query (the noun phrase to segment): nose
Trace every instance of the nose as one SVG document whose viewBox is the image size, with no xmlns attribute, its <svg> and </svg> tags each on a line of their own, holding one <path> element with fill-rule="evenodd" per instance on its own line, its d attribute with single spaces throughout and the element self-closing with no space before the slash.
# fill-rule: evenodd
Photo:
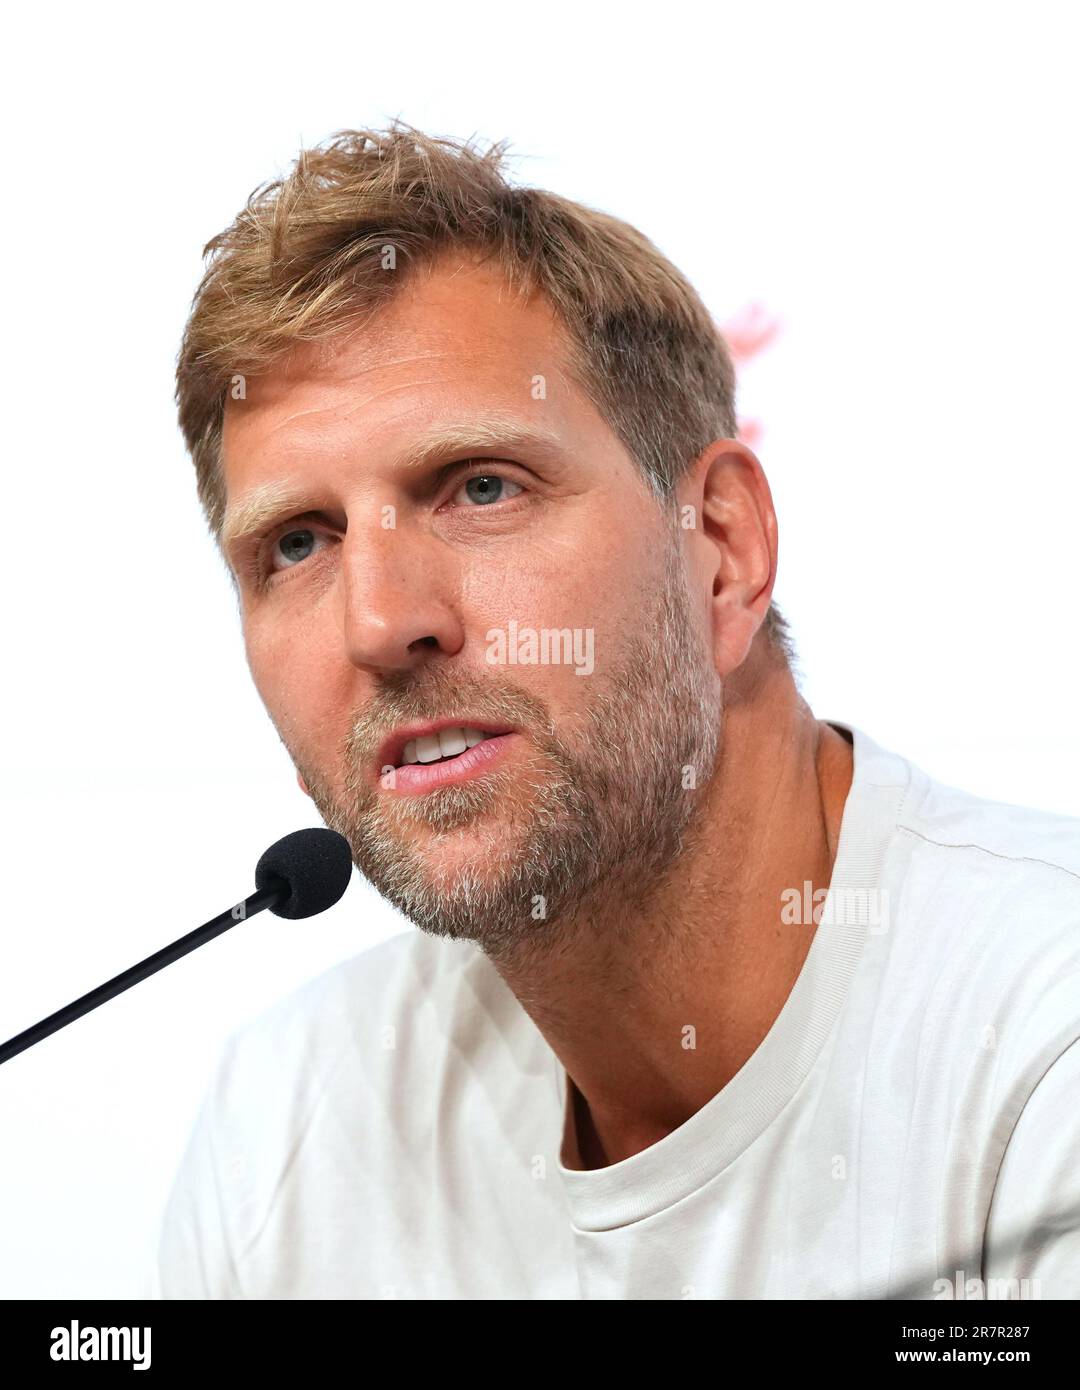
<svg viewBox="0 0 1080 1390">
<path fill-rule="evenodd" d="M 452 604 L 457 592 L 444 549 L 436 540 L 385 528 L 377 523 L 367 528 L 350 528 L 342 543 L 343 638 L 349 659 L 358 668 L 387 672 L 411 669 L 424 660 L 427 652 L 441 650 L 450 656 L 459 650 L 465 638 L 460 617 Z"/>
</svg>

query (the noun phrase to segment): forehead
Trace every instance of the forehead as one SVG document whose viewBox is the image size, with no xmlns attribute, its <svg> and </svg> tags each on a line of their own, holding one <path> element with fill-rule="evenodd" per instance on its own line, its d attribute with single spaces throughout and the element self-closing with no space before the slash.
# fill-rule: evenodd
<svg viewBox="0 0 1080 1390">
<path fill-rule="evenodd" d="M 223 463 L 227 488 L 232 489 L 248 473 L 252 456 L 283 448 L 301 450 L 317 436 L 322 451 L 339 432 L 343 442 L 386 426 L 406 425 L 429 409 L 437 416 L 443 408 L 501 404 L 524 416 L 541 414 L 549 423 L 568 407 L 570 339 L 547 299 L 536 293 L 524 299 L 512 292 L 498 266 L 452 256 L 415 272 L 396 295 L 365 323 L 320 342 L 302 344 L 261 376 L 246 379 L 241 400 L 228 393 L 223 420 Z M 588 409 L 586 398 L 576 391 L 578 409 Z M 548 396 L 557 376 L 561 389 Z M 538 377 L 546 380 L 543 391 L 536 390 Z"/>
</svg>

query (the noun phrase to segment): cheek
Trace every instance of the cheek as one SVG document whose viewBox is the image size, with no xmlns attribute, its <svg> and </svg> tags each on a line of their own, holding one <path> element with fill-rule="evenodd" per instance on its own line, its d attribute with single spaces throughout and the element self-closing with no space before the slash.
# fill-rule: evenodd
<svg viewBox="0 0 1080 1390">
<path fill-rule="evenodd" d="M 577 626 L 593 619 L 604 606 L 605 594 L 617 600 L 626 559 L 618 553 L 610 553 L 610 538 L 593 537 L 591 533 L 568 535 L 564 532 L 545 535 L 542 543 L 534 542 L 481 559 L 462 576 L 461 599 L 466 620 L 475 627 L 504 626 L 511 620 L 530 626 Z"/>
<path fill-rule="evenodd" d="M 589 702 L 598 683 L 625 667 L 630 640 L 640 638 L 644 612 L 636 592 L 620 592 L 618 584 L 579 563 L 565 566 L 548 584 L 537 587 L 534 573 L 513 592 L 502 591 L 497 612 L 488 606 L 476 629 L 482 660 L 489 670 L 534 691 L 550 704 L 552 711 L 569 712 Z"/>
<path fill-rule="evenodd" d="M 308 763 L 322 763 L 327 751 L 322 745 L 337 727 L 333 715 L 339 696 L 327 673 L 334 669 L 312 650 L 310 644 L 298 646 L 296 641 L 272 640 L 262 634 L 251 634 L 246 641 L 249 668 L 261 699 L 278 733 L 294 756 Z"/>
</svg>

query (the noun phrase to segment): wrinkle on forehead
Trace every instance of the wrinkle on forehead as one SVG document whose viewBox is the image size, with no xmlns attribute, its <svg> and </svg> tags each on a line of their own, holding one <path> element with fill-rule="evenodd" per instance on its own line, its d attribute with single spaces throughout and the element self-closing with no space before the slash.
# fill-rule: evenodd
<svg viewBox="0 0 1080 1390">
<path fill-rule="evenodd" d="M 419 433 L 423 425 L 439 426 L 431 418 L 439 391 L 478 377 L 512 388 L 521 372 L 544 371 L 569 383 L 577 380 L 569 365 L 557 315 L 545 299 L 527 307 L 516 297 L 507 309 L 505 276 L 480 269 L 479 284 L 470 283 L 472 266 L 461 263 L 439 275 L 409 282 L 366 323 L 325 338 L 298 344 L 260 375 L 252 376 L 246 398 L 226 401 L 221 462 L 241 463 L 234 451 L 242 435 L 244 453 L 254 455 L 270 440 L 276 453 L 284 436 L 293 435 L 289 445 L 303 454 L 323 423 L 343 427 L 381 400 L 412 392 L 433 397 L 430 408 L 422 399 L 408 428 Z M 477 427 L 499 412 L 497 401 L 487 400 Z M 394 422 L 380 418 L 372 423 L 379 429 Z M 401 415 L 396 404 L 389 413 Z"/>
</svg>

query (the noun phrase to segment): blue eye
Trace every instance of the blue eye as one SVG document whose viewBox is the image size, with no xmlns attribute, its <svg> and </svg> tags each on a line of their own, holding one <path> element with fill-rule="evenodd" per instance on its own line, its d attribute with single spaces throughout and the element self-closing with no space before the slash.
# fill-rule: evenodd
<svg viewBox="0 0 1080 1390">
<path fill-rule="evenodd" d="M 275 544 L 275 547 L 281 555 L 294 561 L 299 561 L 308 557 L 304 554 L 297 554 L 296 551 L 314 543 L 314 534 L 309 528 L 287 532 L 281 536 Z M 295 538 L 302 538 L 298 547 Z"/>
<path fill-rule="evenodd" d="M 472 502 L 482 506 L 505 499 L 503 490 L 507 487 L 514 488 L 518 491 L 509 495 L 515 496 L 525 490 L 513 480 L 503 478 L 496 474 L 484 473 L 474 475 L 465 481 L 459 491 L 464 489 Z"/>
<path fill-rule="evenodd" d="M 263 548 L 261 543 L 256 559 L 256 573 L 258 578 L 265 582 L 302 563 L 309 558 L 312 547 L 322 534 L 308 528 L 295 528 L 280 533 L 269 546 L 263 559 Z"/>
</svg>

